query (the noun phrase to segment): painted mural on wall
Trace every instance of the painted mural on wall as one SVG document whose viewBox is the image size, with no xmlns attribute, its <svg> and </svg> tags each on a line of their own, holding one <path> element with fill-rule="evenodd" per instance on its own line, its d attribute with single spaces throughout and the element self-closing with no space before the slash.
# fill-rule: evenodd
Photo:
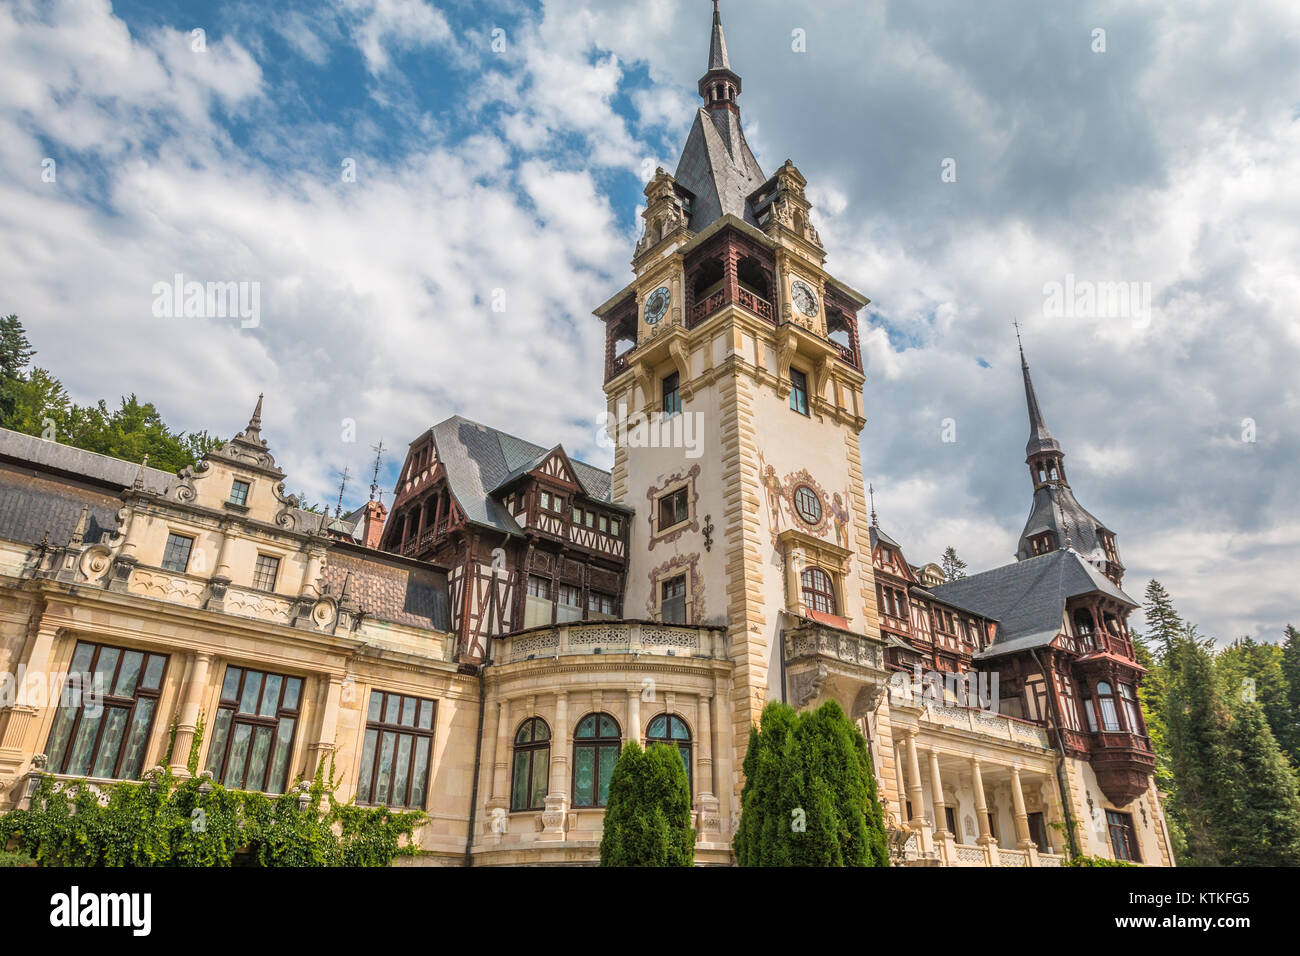
<svg viewBox="0 0 1300 956">
<path fill-rule="evenodd" d="M 764 488 L 769 522 L 769 534 L 774 545 L 778 535 L 787 528 L 793 528 L 824 539 L 833 533 L 835 545 L 849 549 L 850 496 L 847 489 L 843 495 L 838 492 L 829 494 L 805 468 L 780 477 L 772 465 L 768 464 L 760 450 L 759 455 L 761 481 Z"/>
</svg>

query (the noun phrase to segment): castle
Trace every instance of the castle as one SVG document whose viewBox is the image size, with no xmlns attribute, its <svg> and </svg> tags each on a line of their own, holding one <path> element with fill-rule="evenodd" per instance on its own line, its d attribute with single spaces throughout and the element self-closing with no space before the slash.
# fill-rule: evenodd
<svg viewBox="0 0 1300 956">
<path fill-rule="evenodd" d="M 1076 501 L 1021 352 L 1031 435 L 1026 451 L 1034 498 L 1014 563 L 949 582 L 935 565 L 913 566 L 869 506 L 859 442 L 866 422 L 857 317 L 869 299 L 829 274 L 800 171 L 790 162 L 765 176 L 741 131 L 741 77 L 732 69 L 716 4 L 702 100 L 674 175 L 659 169 L 651 181 L 630 283 L 594 311 L 606 331 L 605 391 L 615 459 L 611 470 L 457 416 L 412 440 L 391 499 L 333 518 L 298 509 L 264 436 L 261 398 L 245 430 L 194 467 L 172 474 L 15 433 L 0 431 L 0 672 L 17 676 L 0 707 L 0 810 L 25 805 L 41 772 L 63 780 L 134 780 L 161 763 L 183 777 L 193 749 L 200 772 L 227 786 L 281 794 L 332 762 L 344 801 L 426 810 L 418 862 L 454 865 L 590 864 L 596 861 L 610 774 L 623 741 L 668 742 L 681 751 L 691 785 L 698 864 L 730 864 L 748 734 L 770 699 L 809 709 L 834 698 L 868 738 L 897 864 L 1059 867 L 1072 832 L 1079 852 L 1158 866 L 1173 862 L 1136 689 L 1142 677 L 1126 623 L 1133 608 L 1114 535 Z M 100 681 L 102 707 L 58 695 L 54 685 L 66 674 Z M 627 440 L 631 422 L 651 429 L 656 440 Z"/>
</svg>

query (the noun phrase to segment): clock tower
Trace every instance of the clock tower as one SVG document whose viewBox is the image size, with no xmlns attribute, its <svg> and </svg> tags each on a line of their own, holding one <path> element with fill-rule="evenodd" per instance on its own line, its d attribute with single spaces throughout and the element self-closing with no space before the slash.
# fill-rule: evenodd
<svg viewBox="0 0 1300 956">
<path fill-rule="evenodd" d="M 623 616 L 725 629 L 734 676 L 716 692 L 730 699 L 734 725 L 718 729 L 718 748 L 730 747 L 735 789 L 750 729 L 771 698 L 806 708 L 835 697 L 871 738 L 879 778 L 894 779 L 887 707 L 877 710 L 885 680 L 859 437 L 865 423 L 858 313 L 870 301 L 825 270 L 826 253 L 811 219 L 804 175 L 788 160 L 771 177 L 763 173 L 743 134 L 740 115 L 741 78 L 732 68 L 715 2 L 708 68 L 698 84 L 702 102 L 673 175 L 660 168 L 645 188 L 644 232 L 635 249 L 632 282 L 595 311 L 605 324 L 608 430 L 615 445 L 613 500 L 635 509 Z"/>
</svg>

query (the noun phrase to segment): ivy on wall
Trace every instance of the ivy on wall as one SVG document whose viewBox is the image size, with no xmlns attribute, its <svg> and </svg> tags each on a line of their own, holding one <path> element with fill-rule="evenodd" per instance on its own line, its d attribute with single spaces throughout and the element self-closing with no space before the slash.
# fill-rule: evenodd
<svg viewBox="0 0 1300 956">
<path fill-rule="evenodd" d="M 9 848 L 43 866 L 169 866 L 192 867 L 255 866 L 275 867 L 388 866 L 396 857 L 417 854 L 412 832 L 428 819 L 424 814 L 342 804 L 335 799 L 336 784 L 332 760 L 327 781 L 323 761 L 314 781 L 278 796 L 228 789 L 203 777 L 179 781 L 163 766 L 150 771 L 143 782 L 123 782 L 107 787 L 92 787 L 83 781 L 60 783 L 48 774 L 42 778 L 28 808 L 0 815 L 0 851 Z"/>
</svg>

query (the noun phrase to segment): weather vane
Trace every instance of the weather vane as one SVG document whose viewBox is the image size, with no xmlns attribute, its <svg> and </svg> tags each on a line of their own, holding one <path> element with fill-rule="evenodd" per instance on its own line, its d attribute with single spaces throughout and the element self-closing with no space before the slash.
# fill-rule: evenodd
<svg viewBox="0 0 1300 956">
<path fill-rule="evenodd" d="M 384 449 L 382 437 L 379 442 L 371 447 L 376 453 L 370 489 L 370 500 L 374 502 L 381 493 L 378 491 L 378 478 L 382 460 L 382 453 Z"/>
<path fill-rule="evenodd" d="M 336 507 L 336 518 L 341 517 L 341 508 L 347 482 L 350 480 L 351 476 L 348 468 L 346 466 L 340 474 L 341 479 L 338 500 Z"/>
</svg>

